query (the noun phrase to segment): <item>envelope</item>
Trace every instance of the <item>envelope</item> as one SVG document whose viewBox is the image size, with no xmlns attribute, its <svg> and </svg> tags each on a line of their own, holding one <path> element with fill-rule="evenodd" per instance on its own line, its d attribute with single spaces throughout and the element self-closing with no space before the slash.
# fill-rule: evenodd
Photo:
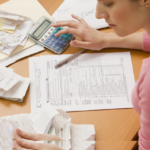
<svg viewBox="0 0 150 150">
<path fill-rule="evenodd" d="M 0 10 L 6 11 L 16 14 L 20 14 L 20 15 L 28 17 L 32 19 L 34 23 L 38 21 L 42 16 L 46 16 L 48 18 L 52 19 L 52 17 L 50 15 L 37 0 L 11 0 L 1 5 L 0 6 Z M 25 45 L 26 46 L 19 46 L 10 54 L 12 55 L 19 52 L 32 46 L 36 44 L 35 43 L 33 40 L 29 39 L 28 39 Z M 0 53 L 0 60 L 7 58 L 9 56 L 11 56 L 6 54 L 5 54 L 1 52 Z"/>
</svg>

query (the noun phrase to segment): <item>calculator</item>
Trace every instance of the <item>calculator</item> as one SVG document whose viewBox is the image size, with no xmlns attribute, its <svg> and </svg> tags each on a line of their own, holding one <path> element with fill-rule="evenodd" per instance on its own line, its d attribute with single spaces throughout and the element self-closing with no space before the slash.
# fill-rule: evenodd
<svg viewBox="0 0 150 150">
<path fill-rule="evenodd" d="M 55 23 L 52 19 L 49 19 L 44 16 L 40 18 L 30 30 L 28 33 L 29 38 L 30 38 L 36 42 L 37 43 L 41 45 L 58 54 L 62 53 L 67 47 L 70 43 L 70 41 L 74 39 L 75 36 L 71 34 L 67 33 L 61 35 L 56 37 L 55 34 L 59 31 L 63 29 L 62 27 L 58 27 L 56 28 L 51 25 Z"/>
</svg>

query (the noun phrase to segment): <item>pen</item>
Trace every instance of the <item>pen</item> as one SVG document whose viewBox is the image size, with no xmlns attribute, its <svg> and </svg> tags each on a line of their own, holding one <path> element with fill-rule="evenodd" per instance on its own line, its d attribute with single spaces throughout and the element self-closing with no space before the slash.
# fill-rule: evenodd
<svg viewBox="0 0 150 150">
<path fill-rule="evenodd" d="M 72 60 L 77 57 L 87 49 L 83 49 L 78 52 L 74 54 L 73 54 L 67 58 L 61 61 L 55 65 L 55 69 L 59 68 L 60 67 Z"/>
</svg>

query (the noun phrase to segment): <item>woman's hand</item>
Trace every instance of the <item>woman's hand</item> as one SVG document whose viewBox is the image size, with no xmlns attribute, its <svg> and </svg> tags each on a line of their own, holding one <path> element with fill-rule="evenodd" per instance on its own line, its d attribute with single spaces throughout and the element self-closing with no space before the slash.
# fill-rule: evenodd
<svg viewBox="0 0 150 150">
<path fill-rule="evenodd" d="M 68 26 L 68 28 L 63 28 L 65 29 L 61 30 L 56 34 L 54 35 L 59 36 L 62 34 L 67 33 L 73 34 L 83 39 L 83 41 L 75 40 L 71 41 L 70 44 L 71 46 L 76 47 L 80 47 L 93 50 L 100 50 L 104 48 L 104 38 L 106 34 L 98 31 L 89 26 L 83 19 L 77 16 L 73 15 L 71 16 L 80 22 L 78 22 L 73 20 L 71 21 L 60 21 L 53 25 L 55 27 L 57 27 L 62 26 L 60 27 Z"/>
<path fill-rule="evenodd" d="M 14 143 L 15 150 L 23 150 L 25 147 L 25 149 L 40 150 L 65 150 L 57 146 L 51 144 L 47 144 L 37 143 L 25 141 L 27 140 L 36 141 L 63 141 L 63 139 L 61 139 L 55 136 L 46 134 L 36 134 L 28 133 L 21 131 L 18 129 L 17 128 L 14 132 L 14 138 L 15 136 Z M 23 139 L 27 139 L 25 140 Z"/>
</svg>

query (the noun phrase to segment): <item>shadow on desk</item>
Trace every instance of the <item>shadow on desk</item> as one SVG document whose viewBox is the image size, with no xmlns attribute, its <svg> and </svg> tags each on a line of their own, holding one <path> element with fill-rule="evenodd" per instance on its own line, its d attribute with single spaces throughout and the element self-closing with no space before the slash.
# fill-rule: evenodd
<svg viewBox="0 0 150 150">
<path fill-rule="evenodd" d="M 138 150 L 138 133 L 137 133 L 132 140 L 133 141 L 96 141 L 96 150 L 101 150 L 99 149 L 104 150 L 109 150 L 107 149 L 112 150 Z"/>
<path fill-rule="evenodd" d="M 138 150 L 139 146 L 138 148 L 138 131 L 137 133 L 133 139 L 132 141 L 136 141 L 136 143 L 132 150 Z"/>
<path fill-rule="evenodd" d="M 138 150 L 139 149 L 138 145 L 138 141 L 133 148 L 132 150 Z"/>
</svg>

